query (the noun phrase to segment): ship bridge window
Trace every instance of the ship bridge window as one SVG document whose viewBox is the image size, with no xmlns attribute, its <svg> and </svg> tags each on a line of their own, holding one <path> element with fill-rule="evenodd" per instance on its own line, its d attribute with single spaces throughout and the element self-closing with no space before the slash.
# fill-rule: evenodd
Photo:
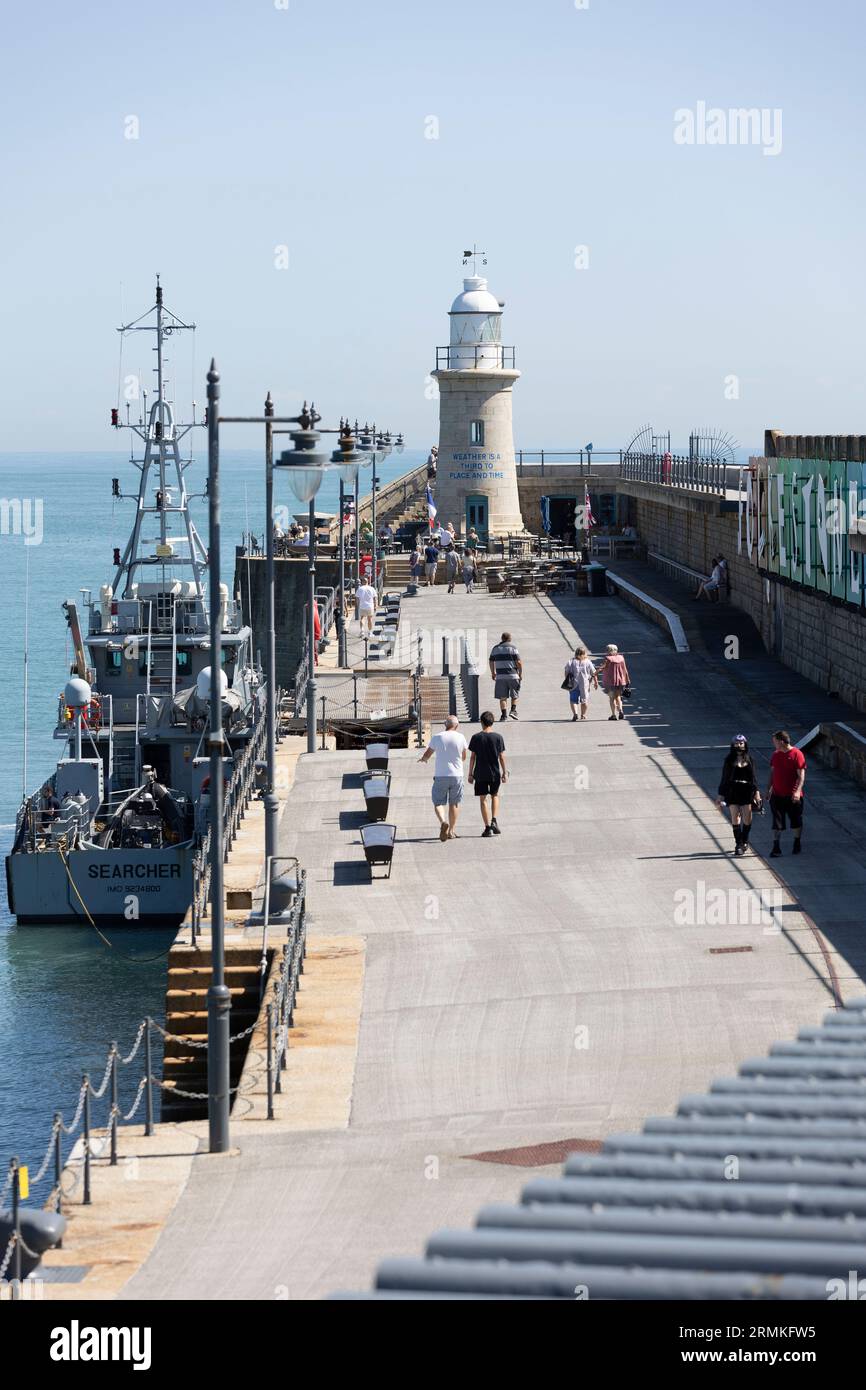
<svg viewBox="0 0 866 1390">
<path fill-rule="evenodd" d="M 105 664 L 106 675 L 110 677 L 121 676 L 123 668 L 123 652 L 118 648 L 117 650 L 107 650 L 105 654 L 106 659 Z"/>
<path fill-rule="evenodd" d="M 236 649 L 232 647 L 221 646 L 221 666 L 225 671 L 228 679 L 231 680 L 234 671 L 236 660 Z"/>
<path fill-rule="evenodd" d="M 189 649 L 179 648 L 176 652 L 176 672 L 178 677 L 188 677 L 191 671 L 191 653 Z"/>
</svg>

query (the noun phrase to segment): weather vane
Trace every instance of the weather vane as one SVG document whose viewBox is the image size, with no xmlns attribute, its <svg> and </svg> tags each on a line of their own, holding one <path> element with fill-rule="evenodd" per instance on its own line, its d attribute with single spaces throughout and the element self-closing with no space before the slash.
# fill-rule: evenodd
<svg viewBox="0 0 866 1390">
<path fill-rule="evenodd" d="M 487 265 L 487 257 L 485 252 L 481 251 L 473 244 L 472 250 L 464 250 L 463 255 L 463 265 L 465 266 L 472 260 L 473 277 L 477 275 L 477 261 L 480 256 L 481 260 L 481 265 Z"/>
</svg>

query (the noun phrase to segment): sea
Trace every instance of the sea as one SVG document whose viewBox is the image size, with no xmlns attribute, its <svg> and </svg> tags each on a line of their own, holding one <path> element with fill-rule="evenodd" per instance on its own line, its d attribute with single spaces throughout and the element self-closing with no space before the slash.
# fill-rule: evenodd
<svg viewBox="0 0 866 1390">
<path fill-rule="evenodd" d="M 100 585 L 113 579 L 113 548 L 123 549 L 132 525 L 134 502 L 112 496 L 112 478 L 120 479 L 121 490 L 136 496 L 138 476 L 124 453 L 0 453 L 0 496 L 4 521 L 0 527 L 0 593 L 6 598 L 0 621 L 0 650 L 7 698 L 0 701 L 0 854 L 6 858 L 23 792 L 35 790 L 52 771 L 64 744 L 53 739 L 58 697 L 68 677 L 72 655 L 62 601 L 80 599 L 85 588 L 98 600 Z M 15 1155 L 34 1172 L 42 1164 L 55 1112 L 72 1119 L 83 1072 L 100 1084 L 110 1043 L 116 1040 L 122 1054 L 129 1052 L 144 1016 L 163 1019 L 167 954 L 174 932 L 125 927 L 105 932 L 109 945 L 89 926 L 17 926 L 8 909 L 4 882 L 0 889 L 0 1189 L 7 1160 Z M 237 546 L 246 534 L 264 535 L 265 485 L 262 453 L 220 449 L 222 579 L 231 585 Z M 202 497 L 207 463 L 202 455 L 185 472 L 194 523 L 207 546 L 207 502 Z M 422 462 L 427 452 L 407 449 L 401 456 L 394 452 L 376 468 L 382 486 Z M 132 1064 L 121 1069 L 120 1102 L 122 1110 L 132 1105 L 140 1076 L 141 1050 Z M 315 502 L 318 512 L 338 512 L 339 474 L 327 472 Z M 277 474 L 274 501 L 293 515 L 305 510 Z M 22 533 L 17 534 L 6 502 L 21 503 Z M 361 474 L 361 494 L 369 490 L 369 470 Z M 52 1181 L 50 1165 L 42 1189 Z"/>
</svg>

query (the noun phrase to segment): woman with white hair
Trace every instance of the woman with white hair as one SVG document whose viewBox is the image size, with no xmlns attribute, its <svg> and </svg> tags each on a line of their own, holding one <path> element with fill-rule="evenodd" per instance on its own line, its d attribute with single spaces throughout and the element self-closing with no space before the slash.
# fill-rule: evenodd
<svg viewBox="0 0 866 1390">
<path fill-rule="evenodd" d="M 623 695 L 630 685 L 630 678 L 624 657 L 619 652 L 616 644 L 607 644 L 604 663 L 598 674 L 599 680 L 608 696 L 611 710 L 609 720 L 622 720 L 624 716 L 622 703 Z"/>
</svg>

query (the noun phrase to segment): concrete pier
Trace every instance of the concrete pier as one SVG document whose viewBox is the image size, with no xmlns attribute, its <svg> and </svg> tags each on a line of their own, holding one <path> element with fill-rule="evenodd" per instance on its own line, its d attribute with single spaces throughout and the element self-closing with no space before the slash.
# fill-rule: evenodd
<svg viewBox="0 0 866 1390">
<path fill-rule="evenodd" d="M 527 667 L 518 723 L 501 726 L 513 775 L 503 795 L 500 839 L 483 840 L 475 798 L 466 796 L 456 842 L 439 843 L 430 800 L 430 774 L 411 749 L 392 753 L 391 819 L 399 826 L 393 877 L 370 884 L 360 844 L 360 754 L 328 752 L 300 757 L 281 825 L 280 852 L 299 855 L 309 874 L 311 966 L 304 978 L 297 1035 L 291 1039 L 289 1103 L 277 1121 L 233 1120 L 234 1154 L 191 1159 L 188 1177 L 150 1256 L 122 1293 L 123 1298 L 318 1298 L 339 1287 L 367 1287 L 378 1260 L 389 1254 L 416 1254 L 436 1226 L 468 1224 L 483 1202 L 514 1199 L 530 1170 L 555 1172 L 564 1154 L 672 1109 L 682 1091 L 697 1090 L 862 989 L 863 793 L 837 774 L 810 765 L 803 856 L 733 860 L 731 830 L 712 803 L 725 750 L 735 732 L 750 735 L 763 775 L 771 730 L 785 721 L 795 738 L 841 706 L 759 651 L 732 663 L 701 649 L 678 654 L 664 633 L 619 598 L 544 600 L 444 594 L 439 588 L 410 601 L 416 628 L 468 628 L 485 647 L 508 629 Z M 596 654 L 611 640 L 626 654 L 635 689 L 627 721 L 610 723 L 605 698 L 594 695 L 588 723 L 573 724 L 559 681 L 578 636 Z M 755 848 L 769 849 L 769 821 L 756 821 Z M 492 686 L 483 676 L 482 707 L 492 705 Z"/>
</svg>

